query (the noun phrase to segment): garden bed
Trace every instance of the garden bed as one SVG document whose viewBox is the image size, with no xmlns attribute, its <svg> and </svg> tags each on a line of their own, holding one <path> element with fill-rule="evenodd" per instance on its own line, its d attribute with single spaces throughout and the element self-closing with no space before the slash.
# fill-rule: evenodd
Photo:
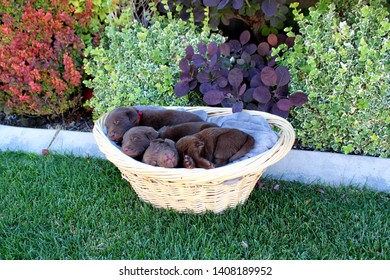
<svg viewBox="0 0 390 280">
<path fill-rule="evenodd" d="M 59 129 L 73 131 L 87 132 L 91 132 L 93 128 L 94 124 L 92 117 L 92 111 L 84 107 L 80 107 L 68 111 L 61 115 L 55 115 L 42 117 L 30 116 L 26 116 L 13 114 L 7 115 L 0 111 L 0 125 L 7 125 L 19 127 L 39 128 L 48 129 Z"/>
</svg>

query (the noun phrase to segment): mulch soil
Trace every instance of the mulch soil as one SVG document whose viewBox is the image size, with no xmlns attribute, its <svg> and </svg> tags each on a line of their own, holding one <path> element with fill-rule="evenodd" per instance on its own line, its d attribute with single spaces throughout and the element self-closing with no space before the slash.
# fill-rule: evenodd
<svg viewBox="0 0 390 280">
<path fill-rule="evenodd" d="M 21 127 L 39 128 L 48 129 L 59 129 L 72 131 L 91 132 L 93 128 L 94 124 L 91 110 L 83 107 L 79 107 L 71 110 L 60 115 L 42 116 L 39 117 L 35 116 L 15 115 L 15 114 L 6 115 L 4 112 L 0 112 L 0 124 Z"/>
</svg>

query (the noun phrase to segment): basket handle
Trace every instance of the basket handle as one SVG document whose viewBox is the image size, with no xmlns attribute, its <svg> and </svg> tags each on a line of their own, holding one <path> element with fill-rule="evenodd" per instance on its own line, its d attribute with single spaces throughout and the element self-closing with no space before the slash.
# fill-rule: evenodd
<svg viewBox="0 0 390 280">
<path fill-rule="evenodd" d="M 274 164 L 279 161 L 289 153 L 292 148 L 294 144 L 296 135 L 294 129 L 290 123 L 285 119 L 281 117 L 267 113 L 261 114 L 266 118 L 267 122 L 272 126 L 280 129 L 279 135 L 280 137 L 277 143 L 280 143 L 280 145 L 275 144 L 271 151 L 277 147 L 278 150 L 274 153 L 270 160 L 265 163 L 264 168 L 266 168 Z"/>
</svg>

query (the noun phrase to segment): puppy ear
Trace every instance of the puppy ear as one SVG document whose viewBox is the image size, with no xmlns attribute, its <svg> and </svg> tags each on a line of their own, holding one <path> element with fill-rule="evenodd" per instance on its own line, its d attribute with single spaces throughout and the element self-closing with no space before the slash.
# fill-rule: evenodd
<svg viewBox="0 0 390 280">
<path fill-rule="evenodd" d="M 135 108 L 133 107 L 126 107 L 124 111 L 130 121 L 130 122 L 135 123 L 137 123 L 138 119 L 138 114 Z"/>
<path fill-rule="evenodd" d="M 164 142 L 166 146 L 176 149 L 176 143 L 172 140 L 167 138 L 163 140 L 165 141 Z"/>
<path fill-rule="evenodd" d="M 158 132 L 154 130 L 150 130 L 150 131 L 145 132 L 145 136 L 150 140 L 156 139 L 159 135 L 159 133 Z"/>
</svg>

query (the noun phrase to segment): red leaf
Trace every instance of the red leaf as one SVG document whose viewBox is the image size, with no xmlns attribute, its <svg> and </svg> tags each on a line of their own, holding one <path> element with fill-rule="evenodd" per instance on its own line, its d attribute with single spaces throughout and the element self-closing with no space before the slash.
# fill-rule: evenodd
<svg viewBox="0 0 390 280">
<path fill-rule="evenodd" d="M 213 7 L 218 5 L 220 1 L 218 0 L 203 0 L 203 4 L 206 6 Z"/>
<path fill-rule="evenodd" d="M 289 111 L 292 105 L 291 102 L 287 99 L 282 99 L 280 100 L 276 103 L 276 104 L 279 109 L 283 111 Z"/>
<path fill-rule="evenodd" d="M 214 42 L 211 42 L 208 46 L 207 50 L 209 58 L 210 58 L 214 55 L 217 54 L 218 50 L 218 46 L 216 42 L 212 41 Z"/>
<path fill-rule="evenodd" d="M 233 104 L 232 109 L 232 111 L 233 113 L 240 112 L 243 110 L 244 105 L 242 101 L 237 101 L 237 102 Z"/>
<path fill-rule="evenodd" d="M 288 37 L 287 39 L 286 37 L 285 43 L 288 47 L 292 47 L 294 46 L 295 38 L 296 37 Z"/>
<path fill-rule="evenodd" d="M 225 97 L 224 93 L 222 91 L 218 90 L 208 90 L 204 95 L 203 99 L 206 104 L 211 105 L 216 105 L 222 102 L 222 101 Z"/>
<path fill-rule="evenodd" d="M 181 71 L 186 72 L 190 72 L 190 66 L 187 59 L 186 58 L 182 58 L 179 63 L 179 67 Z"/>
<path fill-rule="evenodd" d="M 201 55 L 199 54 L 195 54 L 192 59 L 193 63 L 195 66 L 196 67 L 202 67 L 206 65 L 207 63 L 206 59 Z"/>
<path fill-rule="evenodd" d="M 275 0 L 263 0 L 262 3 L 262 11 L 269 17 L 271 17 L 275 15 L 277 10 L 277 4 Z"/>
<path fill-rule="evenodd" d="M 278 45 L 278 37 L 274 34 L 270 34 L 269 36 L 268 34 L 267 41 L 270 45 L 275 47 L 276 46 Z"/>
<path fill-rule="evenodd" d="M 239 39 L 241 44 L 244 45 L 249 42 L 250 38 L 250 32 L 247 30 L 243 31 L 240 35 L 240 38 Z"/>
<path fill-rule="evenodd" d="M 255 88 L 253 94 L 253 98 L 260 103 L 265 103 L 269 102 L 271 98 L 271 94 L 268 88 L 263 86 L 258 86 L 260 87 Z"/>
<path fill-rule="evenodd" d="M 288 84 L 290 80 L 290 74 L 288 68 L 284 66 L 280 66 L 275 69 L 277 76 L 277 83 L 279 87 L 283 86 Z"/>
<path fill-rule="evenodd" d="M 200 54 L 205 55 L 207 51 L 207 44 L 204 42 L 200 42 L 197 47 L 198 47 L 198 50 Z"/>
<path fill-rule="evenodd" d="M 270 110 L 271 113 L 281 117 L 283 118 L 287 118 L 289 115 L 289 111 L 280 110 L 277 105 L 278 104 L 273 104 L 271 109 Z"/>
<path fill-rule="evenodd" d="M 197 80 L 201 83 L 206 83 L 210 82 L 210 74 L 206 72 L 202 71 L 203 72 L 198 73 L 197 78 Z"/>
<path fill-rule="evenodd" d="M 228 80 L 230 84 L 234 87 L 237 87 L 242 83 L 243 79 L 243 74 L 241 70 L 237 68 L 235 68 L 231 70 L 228 75 Z"/>
<path fill-rule="evenodd" d="M 267 86 L 271 86 L 277 83 L 277 75 L 275 71 L 272 67 L 267 66 L 263 68 L 260 74 L 261 81 Z"/>
<path fill-rule="evenodd" d="M 183 81 L 185 82 L 180 82 L 175 85 L 174 90 L 175 94 L 179 97 L 185 96 L 190 90 L 190 86 L 188 81 Z"/>
<path fill-rule="evenodd" d="M 191 45 L 189 46 L 185 49 L 186 53 L 186 58 L 188 59 L 192 59 L 192 57 L 194 54 L 194 49 Z"/>
<path fill-rule="evenodd" d="M 231 55 L 230 54 L 230 45 L 227 43 L 223 43 L 220 47 L 221 54 L 227 56 Z"/>
<path fill-rule="evenodd" d="M 308 99 L 307 95 L 302 92 L 298 92 L 291 94 L 289 97 L 290 102 L 295 106 L 301 106 L 307 102 L 308 100 Z"/>
<path fill-rule="evenodd" d="M 247 87 L 246 84 L 244 84 L 240 87 L 239 92 L 239 96 L 242 96 L 245 92 Z"/>
<path fill-rule="evenodd" d="M 262 56 L 264 56 L 268 55 L 269 51 L 270 51 L 270 47 L 268 43 L 267 42 L 263 42 L 259 44 L 257 48 L 257 52 Z"/>
</svg>

